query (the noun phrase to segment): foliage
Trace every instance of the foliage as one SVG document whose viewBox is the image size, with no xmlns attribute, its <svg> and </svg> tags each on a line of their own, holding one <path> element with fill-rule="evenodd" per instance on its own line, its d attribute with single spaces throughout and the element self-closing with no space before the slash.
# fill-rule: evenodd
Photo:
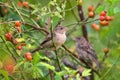
<svg viewBox="0 0 120 80">
<path fill-rule="evenodd" d="M 79 61 L 78 57 L 74 57 L 77 53 L 75 49 L 75 43 L 72 39 L 78 36 L 82 36 L 83 31 L 82 30 L 82 25 L 85 24 L 87 29 L 88 34 L 88 38 L 93 47 L 97 54 L 98 58 L 101 63 L 102 67 L 98 72 L 99 72 L 101 76 L 95 73 L 95 80 L 118 80 L 120 77 L 120 73 L 118 72 L 120 69 L 120 64 L 119 60 L 120 54 L 119 55 L 120 47 L 120 26 L 119 22 L 120 16 L 120 11 L 119 9 L 120 5 L 120 1 L 118 0 L 79 0 L 83 2 L 81 2 L 74 0 L 18 0 L 1 0 L 0 3 L 0 59 L 0 80 L 22 80 L 20 79 L 29 80 L 34 80 L 32 79 L 41 80 L 64 80 L 63 77 L 69 80 L 79 80 L 87 77 L 92 75 L 91 72 L 92 70 L 85 67 L 84 64 Z M 65 47 L 62 47 L 57 50 L 58 51 L 50 50 L 47 55 L 46 49 L 41 50 L 34 53 L 35 54 L 31 53 L 32 59 L 28 60 L 26 59 L 25 54 L 25 53 L 30 52 L 40 45 L 39 44 L 43 41 L 49 31 L 50 32 L 52 33 L 54 28 L 59 25 L 59 24 L 68 28 L 67 37 L 67 39 L 65 43 Z M 99 19 L 101 11 L 105 11 L 107 12 L 107 16 L 114 16 L 114 20 L 110 21 L 108 21 L 109 25 L 105 26 L 100 24 L 100 19 Z M 82 6 L 85 19 L 84 21 L 81 21 L 80 18 L 78 11 L 78 5 Z M 91 17 L 87 14 L 89 13 L 88 8 L 91 4 L 95 8 L 93 12 L 94 15 Z M 104 53 L 104 48 L 108 48 L 109 49 L 108 53 Z M 75 69 L 69 66 L 74 64 Z M 70 62 L 70 65 L 65 64 L 67 61 Z M 91 27 L 92 22 L 93 23 L 95 24 L 95 26 Z M 96 25 L 100 28 L 96 30 Z M 16 25 L 16 21 L 18 21 L 17 26 Z M 68 59 L 64 61 L 64 59 Z M 10 33 L 10 35 L 7 34 Z"/>
</svg>

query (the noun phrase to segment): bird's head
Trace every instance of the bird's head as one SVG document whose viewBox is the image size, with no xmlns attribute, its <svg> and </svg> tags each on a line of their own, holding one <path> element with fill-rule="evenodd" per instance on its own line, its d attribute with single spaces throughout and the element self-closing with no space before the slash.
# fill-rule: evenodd
<svg viewBox="0 0 120 80">
<path fill-rule="evenodd" d="M 79 37 L 76 37 L 75 40 L 77 42 L 83 43 L 87 41 L 86 40 L 83 36 Z"/>
<path fill-rule="evenodd" d="M 67 28 L 65 27 L 59 26 L 55 28 L 54 32 L 60 33 L 61 34 L 65 34 L 67 32 Z"/>
</svg>

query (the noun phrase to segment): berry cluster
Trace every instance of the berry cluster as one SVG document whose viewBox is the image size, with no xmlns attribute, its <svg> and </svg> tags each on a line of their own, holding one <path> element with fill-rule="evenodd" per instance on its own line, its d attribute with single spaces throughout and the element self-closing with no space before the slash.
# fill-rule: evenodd
<svg viewBox="0 0 120 80">
<path fill-rule="evenodd" d="M 24 6 L 25 7 L 29 7 L 29 3 L 26 1 L 22 1 L 24 2 L 18 2 L 18 6 L 20 7 Z"/>
<path fill-rule="evenodd" d="M 92 18 L 95 16 L 94 10 L 94 6 L 92 5 L 88 7 L 88 15 L 91 19 Z"/>
<path fill-rule="evenodd" d="M 20 39 L 14 37 L 13 33 L 11 32 L 7 32 L 5 35 L 6 41 L 10 41 L 10 42 L 14 44 L 12 45 L 15 45 L 17 50 L 22 50 L 24 45 L 25 47 L 26 45 L 26 43 L 21 41 Z M 15 28 L 20 34 L 21 32 L 21 22 L 19 21 L 17 21 L 13 24 L 15 24 Z M 25 56 L 26 60 L 30 61 L 31 59 L 32 61 L 32 57 L 31 53 L 27 54 L 29 53 L 25 53 Z"/>
<path fill-rule="evenodd" d="M 16 46 L 18 47 L 15 47 L 19 50 L 23 49 L 22 48 L 21 44 L 19 42 L 18 38 L 14 38 L 13 33 L 11 32 L 9 32 L 5 34 L 5 36 L 6 40 L 11 42 Z M 15 29 L 19 32 L 21 33 L 21 22 L 20 21 L 16 21 L 15 24 Z"/>
<path fill-rule="evenodd" d="M 100 19 L 99 17 L 100 23 L 100 25 L 95 24 L 97 23 L 93 23 L 92 22 L 91 27 L 97 31 L 101 30 L 100 29 L 100 26 L 108 26 L 110 22 L 111 21 L 115 18 L 112 16 L 108 16 L 106 11 L 102 11 L 100 14 Z M 94 18 L 95 14 L 94 10 L 94 6 L 92 5 L 88 7 L 88 14 L 89 18 Z"/>
<path fill-rule="evenodd" d="M 102 11 L 100 14 L 100 19 L 99 17 L 100 21 L 100 24 L 103 26 L 108 26 L 110 21 L 111 21 L 115 18 L 112 16 L 108 16 L 106 11 Z"/>
</svg>

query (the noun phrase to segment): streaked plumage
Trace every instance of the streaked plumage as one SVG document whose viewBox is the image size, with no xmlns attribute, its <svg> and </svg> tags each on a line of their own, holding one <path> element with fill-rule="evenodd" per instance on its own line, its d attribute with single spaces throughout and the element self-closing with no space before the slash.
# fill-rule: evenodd
<svg viewBox="0 0 120 80">
<path fill-rule="evenodd" d="M 76 40 L 76 49 L 78 54 L 78 58 L 82 60 L 86 65 L 87 63 L 87 66 L 91 67 L 92 66 L 91 63 L 94 64 L 92 63 L 96 63 L 96 66 L 99 67 L 100 66 L 98 60 L 96 53 L 90 43 L 83 37 L 77 37 Z"/>
</svg>

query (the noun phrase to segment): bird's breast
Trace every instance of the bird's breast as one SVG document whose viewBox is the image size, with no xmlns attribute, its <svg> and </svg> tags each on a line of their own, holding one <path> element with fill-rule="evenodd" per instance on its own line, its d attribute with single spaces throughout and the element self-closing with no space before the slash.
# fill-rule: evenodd
<svg viewBox="0 0 120 80">
<path fill-rule="evenodd" d="M 56 34 L 54 38 L 54 42 L 57 44 L 61 45 L 62 43 L 63 45 L 66 40 L 66 35 L 64 34 Z"/>
</svg>

